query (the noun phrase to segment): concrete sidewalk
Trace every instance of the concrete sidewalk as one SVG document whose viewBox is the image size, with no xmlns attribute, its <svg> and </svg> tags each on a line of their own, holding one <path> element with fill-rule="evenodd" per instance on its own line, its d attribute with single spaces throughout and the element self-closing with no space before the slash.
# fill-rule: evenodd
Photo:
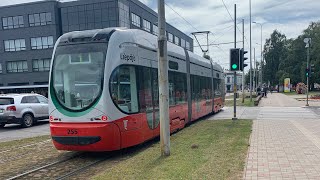
<svg viewBox="0 0 320 180">
<path fill-rule="evenodd" d="M 320 179 L 320 117 L 308 108 L 303 107 L 303 104 L 285 95 L 276 93 L 276 94 L 269 94 L 268 98 L 264 98 L 261 103 L 259 113 L 257 117 L 253 122 L 253 129 L 250 140 L 250 146 L 247 159 L 244 176 L 243 179 Z"/>
</svg>

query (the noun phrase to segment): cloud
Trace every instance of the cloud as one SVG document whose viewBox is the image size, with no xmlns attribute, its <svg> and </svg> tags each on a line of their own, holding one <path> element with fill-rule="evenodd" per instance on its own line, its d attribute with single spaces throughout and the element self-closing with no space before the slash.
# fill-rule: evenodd
<svg viewBox="0 0 320 180">
<path fill-rule="evenodd" d="M 191 36 L 190 33 L 198 30 L 201 31 L 210 31 L 214 34 L 209 36 L 209 42 L 219 43 L 230 42 L 234 41 L 233 15 L 234 11 L 233 9 L 235 2 L 237 5 L 237 19 L 238 23 L 237 34 L 237 41 L 242 41 L 242 30 L 241 19 L 245 19 L 245 49 L 249 50 L 249 39 L 250 35 L 249 30 L 249 0 L 246 1 L 242 0 L 224 0 L 225 3 L 232 17 L 232 19 L 228 13 L 221 0 L 203 0 L 199 1 L 189 0 L 180 1 L 176 0 L 167 0 L 166 13 L 166 20 L 180 30 L 185 33 Z M 296 38 L 303 30 L 307 28 L 310 22 L 320 20 L 320 15 L 316 7 L 320 7 L 320 1 L 308 0 L 284 0 L 280 1 L 276 0 L 261 0 L 257 1 L 252 1 L 252 21 L 256 21 L 263 24 L 263 43 L 270 35 L 274 29 L 276 29 L 283 33 L 289 38 Z M 210 54 L 213 59 L 221 64 L 226 68 L 228 68 L 229 62 L 229 49 L 234 47 L 234 44 L 222 44 L 218 46 L 210 46 Z M 252 48 L 256 48 L 256 57 L 260 59 L 261 30 L 259 25 L 252 24 Z M 206 44 L 206 38 L 204 37 L 198 37 L 200 40 L 200 44 Z M 195 47 L 195 53 L 202 54 L 202 53 L 199 47 Z M 243 47 L 241 42 L 237 43 L 237 47 Z M 156 4 L 150 7 L 156 10 Z M 178 14 L 188 21 L 188 23 L 183 20 Z M 194 45 L 196 46 L 198 42 L 194 41 Z"/>
</svg>

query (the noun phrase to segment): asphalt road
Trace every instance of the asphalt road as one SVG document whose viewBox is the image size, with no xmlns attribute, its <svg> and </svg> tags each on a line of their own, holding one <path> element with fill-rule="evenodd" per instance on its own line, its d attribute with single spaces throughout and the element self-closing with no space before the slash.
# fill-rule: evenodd
<svg viewBox="0 0 320 180">
<path fill-rule="evenodd" d="M 13 140 L 32 137 L 43 135 L 48 135 L 50 134 L 49 125 L 49 120 L 38 121 L 40 122 L 29 128 L 23 128 L 19 125 L 12 124 L 7 125 L 3 128 L 0 128 L 0 142 L 10 141 Z"/>
</svg>

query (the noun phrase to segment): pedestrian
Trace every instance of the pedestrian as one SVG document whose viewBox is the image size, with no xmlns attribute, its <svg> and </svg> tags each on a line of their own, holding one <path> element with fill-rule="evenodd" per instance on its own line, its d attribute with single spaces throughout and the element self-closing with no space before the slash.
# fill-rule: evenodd
<svg viewBox="0 0 320 180">
<path fill-rule="evenodd" d="M 263 89 L 265 97 L 267 97 L 267 91 L 268 89 L 266 85 Z"/>
<path fill-rule="evenodd" d="M 257 91 L 257 92 L 258 97 L 261 93 L 261 89 L 260 86 L 258 86 Z"/>
</svg>

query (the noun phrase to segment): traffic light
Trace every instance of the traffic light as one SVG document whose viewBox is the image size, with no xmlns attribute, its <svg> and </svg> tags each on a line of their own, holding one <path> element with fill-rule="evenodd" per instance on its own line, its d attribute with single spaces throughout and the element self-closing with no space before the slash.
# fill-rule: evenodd
<svg viewBox="0 0 320 180">
<path fill-rule="evenodd" d="M 306 73 L 306 77 L 309 77 L 310 73 L 310 69 L 308 68 L 306 68 L 305 73 Z"/>
<path fill-rule="evenodd" d="M 230 49 L 230 70 L 232 71 L 236 71 L 240 70 L 240 49 L 238 48 L 232 48 L 234 49 Z"/>
<path fill-rule="evenodd" d="M 246 64 L 243 62 L 249 58 L 243 56 L 249 51 L 246 51 L 242 48 L 240 51 L 240 69 L 242 72 L 247 65 L 248 67 L 248 64 Z"/>
<path fill-rule="evenodd" d="M 315 72 L 315 66 L 316 65 L 312 64 L 310 66 L 310 74 L 309 74 L 311 78 L 312 74 L 316 73 Z"/>
</svg>

